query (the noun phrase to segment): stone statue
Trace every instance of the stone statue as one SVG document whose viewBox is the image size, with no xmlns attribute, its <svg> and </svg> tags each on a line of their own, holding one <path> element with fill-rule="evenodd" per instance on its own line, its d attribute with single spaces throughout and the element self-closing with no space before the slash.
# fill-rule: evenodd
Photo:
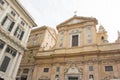
<svg viewBox="0 0 120 80">
<path fill-rule="evenodd" d="M 118 30 L 118 39 L 115 41 L 118 43 L 120 43 L 120 32 Z"/>
</svg>

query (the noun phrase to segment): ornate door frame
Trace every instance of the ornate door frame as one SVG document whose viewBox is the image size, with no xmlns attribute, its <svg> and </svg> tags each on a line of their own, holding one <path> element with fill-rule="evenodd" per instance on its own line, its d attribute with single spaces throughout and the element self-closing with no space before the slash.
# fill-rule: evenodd
<svg viewBox="0 0 120 80">
<path fill-rule="evenodd" d="M 71 64 L 68 69 L 67 67 L 65 70 L 65 80 L 69 80 L 69 77 L 77 77 L 78 79 L 79 80 L 83 79 L 82 78 L 83 71 L 80 67 L 80 69 L 75 65 L 77 64 Z"/>
</svg>

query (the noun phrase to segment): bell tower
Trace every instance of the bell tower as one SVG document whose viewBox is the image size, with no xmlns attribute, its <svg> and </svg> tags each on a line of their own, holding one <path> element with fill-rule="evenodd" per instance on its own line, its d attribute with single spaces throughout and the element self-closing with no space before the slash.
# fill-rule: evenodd
<svg viewBox="0 0 120 80">
<path fill-rule="evenodd" d="M 107 40 L 108 37 L 107 32 L 103 26 L 101 25 L 100 24 L 99 29 L 97 35 L 97 44 L 101 44 L 108 43 L 108 38 Z"/>
</svg>

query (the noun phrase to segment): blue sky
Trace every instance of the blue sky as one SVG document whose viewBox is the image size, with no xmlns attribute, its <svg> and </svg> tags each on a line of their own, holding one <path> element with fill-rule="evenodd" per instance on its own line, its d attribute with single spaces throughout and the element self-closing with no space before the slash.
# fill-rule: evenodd
<svg viewBox="0 0 120 80">
<path fill-rule="evenodd" d="M 74 11 L 77 11 L 77 15 L 80 16 L 91 17 L 91 16 L 96 18 L 98 20 L 98 24 L 97 28 L 100 24 L 103 25 L 108 32 L 108 39 L 110 42 L 114 42 L 117 38 L 117 33 L 118 29 L 120 32 L 120 9 L 119 0 L 20 0 L 20 1 L 25 8 L 30 14 L 34 19 L 35 21 L 38 25 L 38 27 L 45 25 L 55 28 L 57 27 L 55 26 L 66 20 L 70 18 L 74 15 Z"/>
</svg>

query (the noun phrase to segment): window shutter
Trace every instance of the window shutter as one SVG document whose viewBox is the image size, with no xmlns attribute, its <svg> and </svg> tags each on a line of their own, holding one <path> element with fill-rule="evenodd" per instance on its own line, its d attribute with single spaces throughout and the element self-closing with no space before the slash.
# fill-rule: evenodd
<svg viewBox="0 0 120 80">
<path fill-rule="evenodd" d="M 23 30 L 19 39 L 22 40 L 24 33 L 24 32 Z"/>
<path fill-rule="evenodd" d="M 14 33 L 15 36 L 17 32 L 19 28 L 19 27 L 17 27 Z"/>
<path fill-rule="evenodd" d="M 12 22 L 8 30 L 9 31 L 11 32 L 12 29 L 15 23 L 16 22 Z"/>
<path fill-rule="evenodd" d="M 10 52 L 10 48 L 8 46 L 6 49 L 6 52 L 10 53 L 8 52 Z"/>
<path fill-rule="evenodd" d="M 16 56 L 17 52 L 18 51 L 14 51 L 12 55 L 14 58 Z"/>
<path fill-rule="evenodd" d="M 0 48 L 1 50 L 4 46 L 4 44 L 2 43 L 0 43 Z"/>
<path fill-rule="evenodd" d="M 6 16 L 3 20 L 1 24 L 2 25 L 4 25 L 5 21 L 7 20 L 8 16 Z"/>
<path fill-rule="evenodd" d="M 72 38 L 72 46 L 78 46 L 78 35 L 73 35 Z"/>
<path fill-rule="evenodd" d="M 5 57 L 0 67 L 0 71 L 1 71 L 5 72 L 9 64 L 10 60 L 10 58 L 6 56 Z"/>
</svg>

